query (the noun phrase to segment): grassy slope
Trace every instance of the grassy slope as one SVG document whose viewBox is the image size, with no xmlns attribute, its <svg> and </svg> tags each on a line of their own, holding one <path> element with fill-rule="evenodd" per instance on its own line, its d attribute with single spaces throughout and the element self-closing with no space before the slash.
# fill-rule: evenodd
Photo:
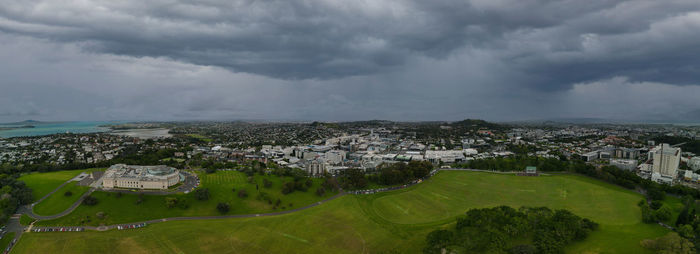
<svg viewBox="0 0 700 254">
<path fill-rule="evenodd" d="M 245 174 L 234 171 L 220 171 L 213 174 L 204 174 L 200 176 L 203 187 L 209 188 L 211 198 L 205 202 L 194 199 L 192 193 L 163 196 L 145 195 L 142 204 L 136 205 L 137 194 L 125 194 L 119 197 L 114 193 L 96 191 L 92 195 L 100 201 L 97 206 L 86 206 L 82 205 L 69 215 L 53 220 L 36 222 L 36 225 L 91 225 L 124 223 L 169 217 L 188 216 L 220 215 L 215 206 L 220 202 L 228 202 L 231 206 L 230 214 L 243 214 L 260 213 L 287 210 L 313 203 L 331 196 L 336 193 L 328 193 L 323 197 L 319 197 L 314 193 L 320 185 L 322 179 L 314 179 L 314 185 L 306 192 L 294 192 L 284 196 L 281 192 L 281 188 L 284 179 L 277 177 L 256 175 L 255 181 L 259 186 L 260 191 L 267 192 L 274 202 L 279 198 L 283 203 L 276 209 L 265 201 L 255 199 L 258 192 L 255 184 L 248 183 Z M 165 203 L 165 197 L 175 197 L 188 203 L 190 207 L 186 209 L 174 208 L 166 208 Z M 249 195 L 247 198 L 240 198 L 232 191 L 233 187 L 237 191 L 245 188 Z M 263 188 L 262 178 L 267 178 L 274 183 L 270 189 Z M 97 212 L 105 212 L 108 216 L 103 219 L 94 218 Z M 284 178 L 285 182 L 292 178 Z"/>
<path fill-rule="evenodd" d="M 4 251 L 15 236 L 15 232 L 9 232 L 5 234 L 1 240 L 0 238 L 0 250 Z"/>
<path fill-rule="evenodd" d="M 20 218 L 20 224 L 24 226 L 27 226 L 36 220 L 37 219 L 32 218 L 29 216 L 25 214 L 22 214 Z"/>
<path fill-rule="evenodd" d="M 71 182 L 66 185 L 41 202 L 35 205 L 33 209 L 34 213 L 41 215 L 53 215 L 62 212 L 67 209 L 79 199 L 83 194 L 89 190 L 89 186 L 78 186 L 77 183 L 79 182 Z M 71 196 L 64 196 L 67 191 L 73 192 Z"/>
<path fill-rule="evenodd" d="M 55 252 L 68 248 L 75 253 L 89 253 L 107 249 L 115 253 L 210 253 L 215 252 L 244 253 L 346 253 L 396 251 L 400 253 L 418 253 L 422 247 L 425 235 L 436 228 L 448 225 L 458 215 L 470 208 L 505 204 L 517 207 L 546 205 L 552 208 L 566 208 L 581 216 L 587 217 L 600 223 L 602 227 L 583 242 L 576 243 L 568 248 L 570 253 L 648 253 L 637 244 L 642 239 L 660 236 L 667 232 L 659 226 L 640 223 L 640 209 L 635 205 L 642 197 L 634 192 L 579 176 L 520 177 L 481 173 L 459 172 L 443 172 L 427 182 L 406 190 L 363 196 L 346 196 L 317 207 L 289 215 L 240 219 L 172 222 L 154 224 L 140 230 L 73 233 L 26 233 L 16 248 L 16 253 L 32 253 L 32 250 L 41 249 L 47 252 Z"/>
<path fill-rule="evenodd" d="M 17 180 L 24 181 L 29 188 L 33 190 L 33 194 L 34 202 L 55 189 L 61 184 L 70 179 L 78 175 L 85 170 L 69 170 L 67 171 L 61 171 L 42 173 L 34 173 L 23 175 Z"/>
</svg>

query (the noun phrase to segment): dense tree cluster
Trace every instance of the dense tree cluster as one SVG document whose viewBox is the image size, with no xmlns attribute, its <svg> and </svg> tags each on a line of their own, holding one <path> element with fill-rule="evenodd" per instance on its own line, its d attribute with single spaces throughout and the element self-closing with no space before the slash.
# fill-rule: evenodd
<svg viewBox="0 0 700 254">
<path fill-rule="evenodd" d="M 417 179 L 420 179 L 428 175 L 433 168 L 432 162 L 424 161 L 412 161 L 408 163 L 396 163 L 390 164 L 382 168 L 379 177 L 379 183 L 384 185 L 388 185 L 405 184 Z"/>
<path fill-rule="evenodd" d="M 641 245 L 646 248 L 662 254 L 687 254 L 696 253 L 693 243 L 687 239 L 682 238 L 677 232 L 671 232 L 666 235 L 655 239 L 647 239 L 640 242 Z"/>
<path fill-rule="evenodd" d="M 519 171 L 523 170 L 528 166 L 536 166 L 539 171 L 565 171 L 570 168 L 570 163 L 556 158 L 545 158 L 533 156 L 516 156 L 512 157 L 504 157 L 480 159 L 473 160 L 463 163 L 457 165 L 460 167 L 465 168 L 500 171 Z"/>
<path fill-rule="evenodd" d="M 342 181 L 342 187 L 346 189 L 358 189 L 366 187 L 368 185 L 368 181 L 363 170 L 358 168 L 349 168 L 344 171 L 341 177 Z"/>
<path fill-rule="evenodd" d="M 230 204 L 221 202 L 217 204 L 217 210 L 222 214 L 227 214 L 230 209 Z"/>
<path fill-rule="evenodd" d="M 653 203 L 650 206 L 646 200 L 641 200 L 638 205 L 641 209 L 642 213 L 642 218 L 643 222 L 648 223 L 655 223 L 658 221 L 666 221 L 671 219 L 672 213 L 672 209 L 668 206 L 663 204 L 651 202 Z"/>
<path fill-rule="evenodd" d="M 210 197 L 210 193 L 208 189 L 209 188 L 199 188 L 194 191 L 194 195 L 197 200 L 202 200 L 200 201 L 208 200 Z"/>
<path fill-rule="evenodd" d="M 83 199 L 82 204 L 89 206 L 93 206 L 98 204 L 98 199 L 90 195 L 88 195 Z"/>
<path fill-rule="evenodd" d="M 17 175 L 0 174 L 0 223 L 4 223 L 17 209 L 21 205 L 32 203 L 32 190 L 27 187 L 22 181 L 17 181 Z"/>
<path fill-rule="evenodd" d="M 282 193 L 286 195 L 287 194 L 294 192 L 296 190 L 305 192 L 312 186 L 313 182 L 310 178 L 302 178 L 298 179 L 294 179 L 293 181 L 285 182 L 282 187 Z"/>
<path fill-rule="evenodd" d="M 506 206 L 469 210 L 466 215 L 458 218 L 456 225 L 453 229 L 446 229 L 436 230 L 428 234 L 426 238 L 427 245 L 424 249 L 424 253 L 501 253 L 505 252 L 516 253 L 561 253 L 564 247 L 569 243 L 585 239 L 589 233 L 598 227 L 597 223 L 578 216 L 566 210 L 557 210 L 553 211 L 545 207 L 535 208 L 524 207 L 517 210 Z"/>
<path fill-rule="evenodd" d="M 365 173 L 362 169 L 356 168 L 351 168 L 344 171 L 340 178 L 343 188 L 350 189 L 361 189 L 367 187 L 369 183 L 374 183 L 380 185 L 391 185 L 406 184 L 412 181 L 426 177 L 433 169 L 432 163 L 425 161 L 412 161 L 408 163 L 398 162 L 400 163 L 384 164 L 380 165 L 378 173 L 367 175 Z"/>
</svg>

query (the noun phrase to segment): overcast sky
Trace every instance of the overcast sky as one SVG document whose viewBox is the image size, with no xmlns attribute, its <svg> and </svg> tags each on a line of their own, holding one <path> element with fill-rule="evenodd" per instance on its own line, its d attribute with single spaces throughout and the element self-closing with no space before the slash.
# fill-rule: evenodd
<svg viewBox="0 0 700 254">
<path fill-rule="evenodd" d="M 621 1 L 599 0 L 362 0 L 211 0 L 195 1 L 173 0 L 112 0 L 90 1 L 0 0 L 0 122 L 27 120 L 224 120 L 247 119 L 340 121 L 374 119 L 401 120 L 455 120 L 477 118 L 499 121 L 554 118 L 663 119 L 700 118 L 700 0 L 643 0 Z"/>
</svg>

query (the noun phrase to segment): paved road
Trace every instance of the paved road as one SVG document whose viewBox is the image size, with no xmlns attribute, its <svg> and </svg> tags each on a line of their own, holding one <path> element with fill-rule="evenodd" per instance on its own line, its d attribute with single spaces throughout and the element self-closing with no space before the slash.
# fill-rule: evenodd
<svg viewBox="0 0 700 254">
<path fill-rule="evenodd" d="M 6 225 L 6 231 L 7 233 L 11 232 L 15 232 L 14 240 L 19 241 L 19 239 L 24 231 L 24 227 L 19 223 L 19 219 L 21 216 L 21 214 L 14 214 L 8 221 Z M 15 246 L 11 243 L 10 243 L 9 247 L 13 247 Z"/>
<path fill-rule="evenodd" d="M 65 216 L 70 213 L 80 205 L 86 196 L 90 195 L 96 189 L 92 188 L 85 193 L 73 204 L 67 209 L 60 213 L 48 216 L 37 215 L 33 212 L 33 208 L 35 203 L 28 205 L 23 206 L 18 209 L 18 213 L 22 214 L 26 214 L 29 216 L 39 220 L 49 220 L 54 219 Z M 49 194 L 53 193 L 59 189 L 57 189 Z M 42 200 L 48 196 L 46 196 L 40 200 Z"/>
</svg>

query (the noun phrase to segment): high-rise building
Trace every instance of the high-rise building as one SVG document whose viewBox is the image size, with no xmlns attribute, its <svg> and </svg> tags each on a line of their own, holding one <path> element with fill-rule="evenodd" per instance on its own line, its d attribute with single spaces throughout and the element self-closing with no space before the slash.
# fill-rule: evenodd
<svg viewBox="0 0 700 254">
<path fill-rule="evenodd" d="M 668 144 L 663 143 L 656 147 L 651 150 L 649 156 L 653 161 L 652 176 L 652 180 L 656 181 L 660 181 L 664 182 L 669 183 L 676 179 L 680 162 L 681 153 L 681 149 L 679 148 L 672 147 Z"/>
</svg>

